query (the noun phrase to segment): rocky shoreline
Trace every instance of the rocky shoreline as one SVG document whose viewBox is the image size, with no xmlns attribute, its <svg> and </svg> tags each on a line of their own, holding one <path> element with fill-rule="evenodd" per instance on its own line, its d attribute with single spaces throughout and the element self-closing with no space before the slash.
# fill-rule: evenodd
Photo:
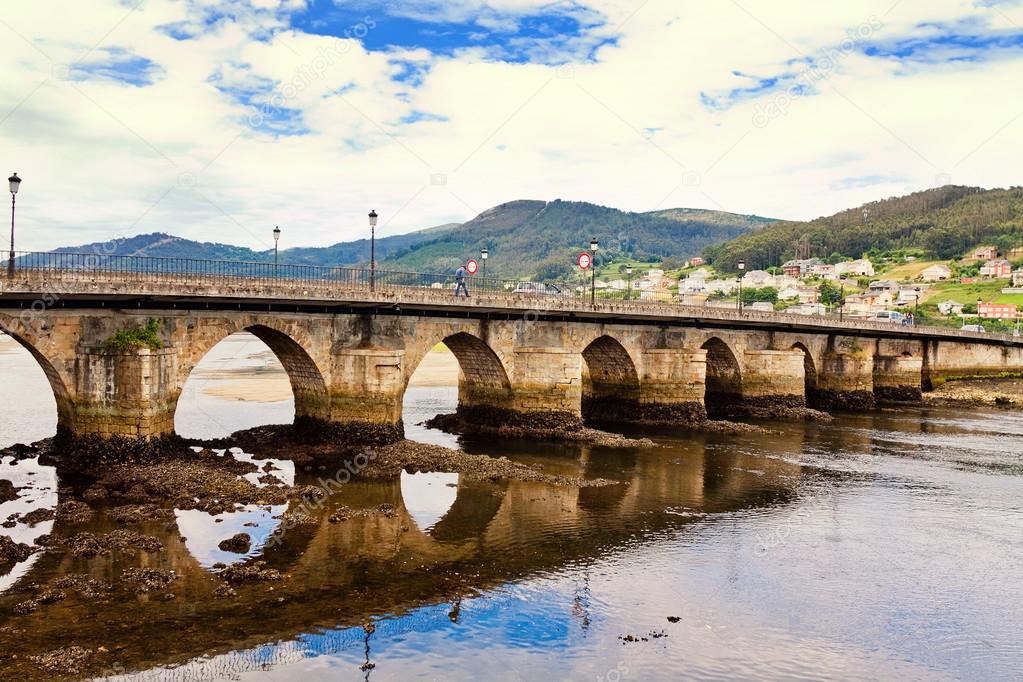
<svg viewBox="0 0 1023 682">
<path fill-rule="evenodd" d="M 947 381 L 932 391 L 923 394 L 923 404 L 934 406 L 965 406 L 992 407 L 1004 409 L 1023 409 L 1023 379 L 1015 378 L 977 380 Z"/>
</svg>

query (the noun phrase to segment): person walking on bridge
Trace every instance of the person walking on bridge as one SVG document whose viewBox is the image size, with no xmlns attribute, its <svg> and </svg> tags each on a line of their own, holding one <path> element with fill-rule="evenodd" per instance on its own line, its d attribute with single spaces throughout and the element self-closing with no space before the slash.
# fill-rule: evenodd
<svg viewBox="0 0 1023 682">
<path fill-rule="evenodd" d="M 469 298 L 469 294 L 466 282 L 467 271 L 464 265 L 460 265 L 455 273 L 456 286 L 455 293 L 455 297 L 458 298 L 460 290 L 464 292 L 465 297 Z"/>
</svg>

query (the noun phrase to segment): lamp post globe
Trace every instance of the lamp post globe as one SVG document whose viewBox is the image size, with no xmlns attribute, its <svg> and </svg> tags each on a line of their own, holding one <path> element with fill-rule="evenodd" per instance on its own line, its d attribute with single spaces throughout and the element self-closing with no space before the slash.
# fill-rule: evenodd
<svg viewBox="0 0 1023 682">
<path fill-rule="evenodd" d="M 280 237 L 281 231 L 279 226 L 275 226 L 273 231 L 274 245 L 274 254 L 275 276 L 277 272 L 278 260 L 278 245 Z"/>
<path fill-rule="evenodd" d="M 375 290 L 375 227 L 377 226 L 378 216 L 374 208 L 368 215 L 369 225 L 371 229 L 371 256 L 370 279 L 370 286 L 371 290 Z"/>
<path fill-rule="evenodd" d="M 10 242 L 10 247 L 8 265 L 8 277 L 13 279 L 14 273 L 15 245 L 15 200 L 20 186 L 21 180 L 15 171 L 8 179 L 10 192 L 12 196 L 11 227 Z"/>
</svg>

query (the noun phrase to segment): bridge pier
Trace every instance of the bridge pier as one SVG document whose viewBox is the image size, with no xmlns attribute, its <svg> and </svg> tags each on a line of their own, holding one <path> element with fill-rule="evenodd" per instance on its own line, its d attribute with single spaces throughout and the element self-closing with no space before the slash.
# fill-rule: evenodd
<svg viewBox="0 0 1023 682">
<path fill-rule="evenodd" d="M 742 401 L 740 409 L 757 416 L 767 415 L 776 410 L 783 411 L 790 408 L 802 408 L 806 406 L 805 388 L 804 357 L 802 352 L 795 350 L 757 350 L 747 349 L 744 355 L 745 370 L 742 377 Z"/>
<path fill-rule="evenodd" d="M 647 422 L 688 425 L 697 424 L 708 419 L 705 404 L 707 351 L 697 349 L 650 349 L 641 353 L 642 372 L 640 376 L 638 414 L 639 420 Z"/>
<path fill-rule="evenodd" d="M 874 408 L 876 404 L 874 392 L 874 356 L 863 347 L 856 338 L 838 343 L 828 344 L 832 347 L 823 354 L 814 397 L 815 406 L 827 410 L 869 410 Z"/>
<path fill-rule="evenodd" d="M 118 353 L 102 348 L 90 348 L 79 351 L 75 362 L 77 395 L 73 403 L 71 431 L 78 436 L 153 438 L 171 434 L 174 430 L 174 415 L 180 390 L 175 381 L 177 353 L 175 348 L 148 349 L 132 352 Z"/>
<path fill-rule="evenodd" d="M 372 348 L 340 348 L 332 353 L 326 400 L 314 392 L 308 392 L 300 410 L 299 394 L 295 389 L 296 377 L 291 378 L 296 400 L 296 425 L 309 426 L 332 440 L 368 443 L 385 443 L 397 441 L 404 437 L 402 418 L 402 397 L 405 384 L 402 371 L 405 351 L 401 350 Z"/>
<path fill-rule="evenodd" d="M 922 358 L 907 355 L 891 356 L 875 355 L 874 360 L 874 366 L 872 379 L 874 396 L 878 401 L 887 402 L 920 402 L 922 398 Z"/>
</svg>

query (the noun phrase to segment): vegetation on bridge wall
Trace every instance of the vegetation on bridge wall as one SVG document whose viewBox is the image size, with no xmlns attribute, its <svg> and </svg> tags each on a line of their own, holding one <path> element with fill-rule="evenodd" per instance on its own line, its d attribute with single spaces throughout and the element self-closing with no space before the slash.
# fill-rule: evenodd
<svg viewBox="0 0 1023 682">
<path fill-rule="evenodd" d="M 159 350 L 163 345 L 158 333 L 160 324 L 159 320 L 151 317 L 145 325 L 141 325 L 125 329 L 119 330 L 106 341 L 105 346 L 107 350 L 119 352 L 131 352 L 146 348 L 153 350 Z"/>
</svg>

